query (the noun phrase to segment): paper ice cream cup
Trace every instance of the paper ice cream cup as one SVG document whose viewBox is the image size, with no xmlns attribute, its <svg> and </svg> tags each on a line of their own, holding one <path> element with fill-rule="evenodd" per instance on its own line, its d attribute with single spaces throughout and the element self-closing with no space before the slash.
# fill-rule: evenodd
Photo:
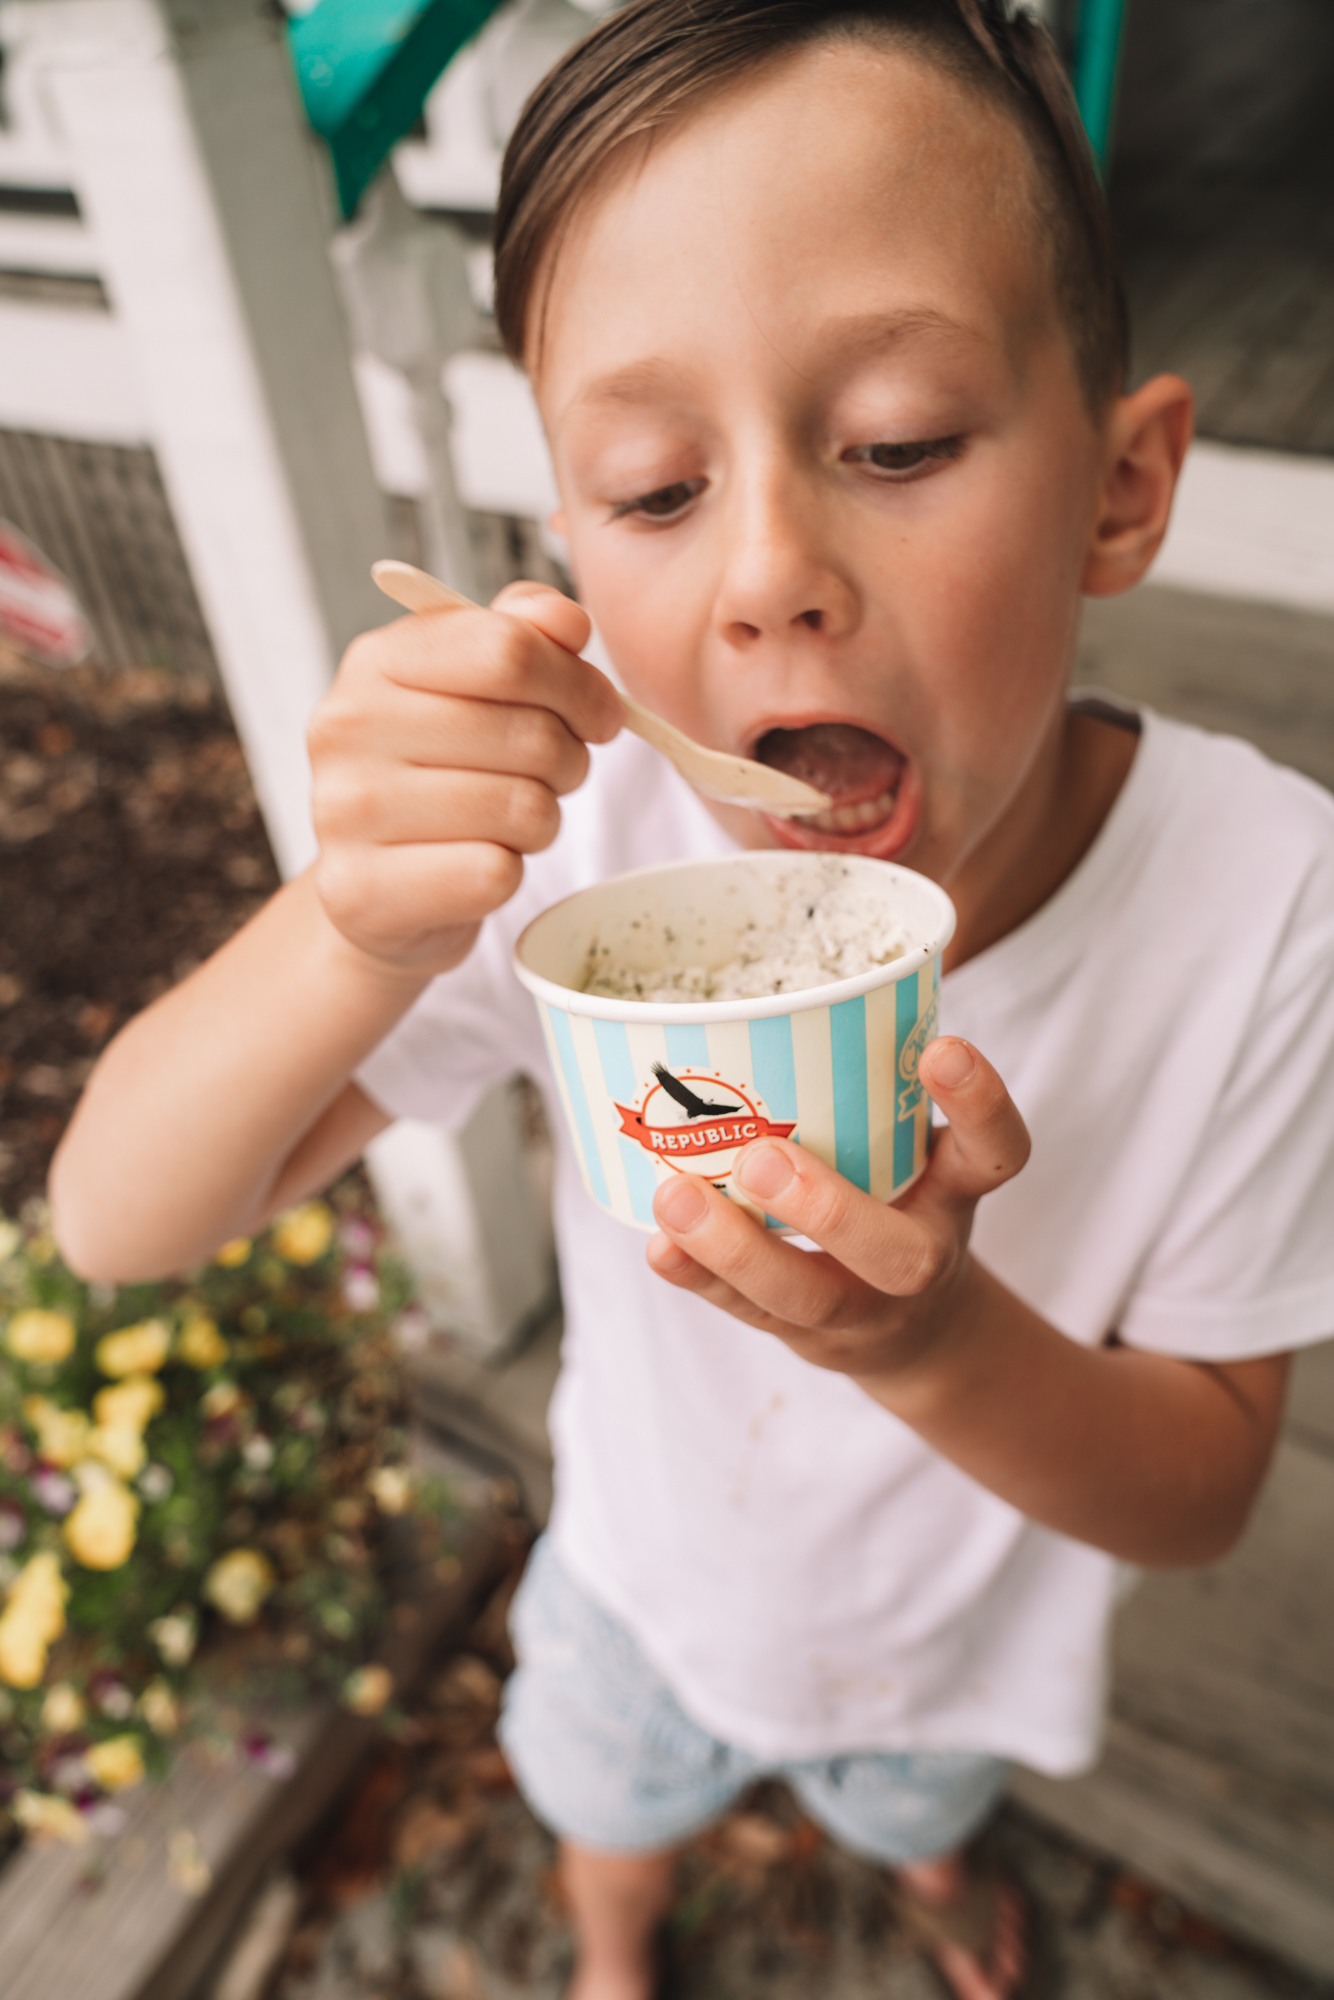
<svg viewBox="0 0 1334 2000">
<path fill-rule="evenodd" d="M 804 991 L 744 999 L 677 1002 L 627 1000 L 583 992 L 594 951 L 609 948 L 612 961 L 648 973 L 671 965 L 722 966 L 735 957 L 746 924 L 773 925 L 803 868 L 828 864 L 829 855 L 784 850 L 650 868 L 615 878 L 562 900 L 526 927 L 515 948 L 516 975 L 536 998 L 553 1075 L 585 1186 L 596 1203 L 630 1226 L 652 1231 L 654 1191 L 672 1175 L 685 1172 L 706 1178 L 756 1216 L 762 1213 L 732 1185 L 732 1169 L 744 1146 L 766 1136 L 790 1137 L 880 1201 L 903 1194 L 925 1167 L 931 1112 L 918 1072 L 919 1058 L 936 1030 L 940 955 L 956 927 L 953 905 L 939 886 L 907 868 L 861 856 L 840 857 L 883 899 L 887 918 L 910 942 L 904 955 L 865 973 Z"/>
</svg>

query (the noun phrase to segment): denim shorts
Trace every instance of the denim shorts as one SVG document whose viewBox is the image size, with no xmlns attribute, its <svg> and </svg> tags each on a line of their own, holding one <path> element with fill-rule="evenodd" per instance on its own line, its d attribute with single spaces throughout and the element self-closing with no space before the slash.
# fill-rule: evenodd
<svg viewBox="0 0 1334 2000">
<path fill-rule="evenodd" d="M 1008 1781 L 1009 1764 L 989 1755 L 956 1752 L 870 1753 L 771 1764 L 712 1736 L 689 1718 L 624 1626 L 589 1598 L 560 1565 L 547 1540 L 537 1543 L 513 1606 L 510 1620 L 519 1665 L 508 1683 L 499 1736 L 518 1783 L 534 1813 L 559 1836 L 598 1853 L 654 1852 L 680 1843 L 716 1819 L 748 1785 L 765 1776 L 785 1779 L 811 1817 L 845 1848 L 870 1860 L 894 1864 L 940 1855 L 962 1844 L 989 1816 Z"/>
</svg>

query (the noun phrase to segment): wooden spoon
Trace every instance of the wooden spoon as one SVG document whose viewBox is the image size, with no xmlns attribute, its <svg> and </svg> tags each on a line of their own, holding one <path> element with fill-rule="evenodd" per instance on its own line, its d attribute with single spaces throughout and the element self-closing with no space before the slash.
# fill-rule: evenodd
<svg viewBox="0 0 1334 2000">
<path fill-rule="evenodd" d="M 810 815 L 830 808 L 830 797 L 802 781 L 743 757 L 708 749 L 621 693 L 627 727 L 668 759 L 693 788 L 720 802 L 758 808 L 783 817 Z M 467 598 L 416 567 L 393 559 L 374 563 L 371 576 L 385 594 L 412 613 L 447 608 L 475 608 Z"/>
</svg>

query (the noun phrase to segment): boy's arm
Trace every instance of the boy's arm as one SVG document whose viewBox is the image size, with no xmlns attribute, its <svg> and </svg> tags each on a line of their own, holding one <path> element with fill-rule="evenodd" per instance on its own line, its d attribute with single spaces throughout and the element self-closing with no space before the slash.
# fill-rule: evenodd
<svg viewBox="0 0 1334 2000">
<path fill-rule="evenodd" d="M 310 730 L 319 861 L 187 980 L 123 1030 L 100 1060 L 54 1163 L 51 1184 L 54 1231 L 71 1264 L 90 1278 L 122 1282 L 187 1270 L 233 1235 L 249 1234 L 288 1201 L 328 1182 L 385 1122 L 350 1078 L 434 976 L 459 964 L 472 946 L 482 919 L 510 898 L 523 876 L 523 856 L 546 848 L 559 829 L 559 798 L 584 780 L 588 742 L 609 740 L 621 725 L 620 699 L 599 671 L 577 657 L 590 623 L 574 603 L 538 586 L 511 586 L 491 612 L 468 609 L 399 620 L 354 642 Z"/>
<path fill-rule="evenodd" d="M 198 1264 L 230 1236 L 251 1234 L 282 1206 L 332 1179 L 387 1121 L 348 1078 L 423 989 L 424 977 L 399 974 L 356 951 L 329 922 L 308 872 L 283 890 L 209 961 L 125 1028 L 98 1065 L 53 1163 L 50 1187 L 55 1231 L 69 1262 L 87 1277 L 115 1282 L 166 1274 Z"/>
<path fill-rule="evenodd" d="M 922 1079 L 950 1118 L 923 1178 L 897 1208 L 886 1208 L 790 1142 L 761 1141 L 740 1158 L 734 1175 L 775 1217 L 824 1246 L 809 1254 L 758 1228 L 741 1209 L 701 1181 L 680 1177 L 660 1192 L 650 1260 L 660 1275 L 781 1338 L 811 1363 L 845 1373 L 961 1469 L 1032 1519 L 1128 1561 L 1155 1566 L 1216 1560 L 1240 1534 L 1271 1455 L 1281 1415 L 1289 1356 L 1219 1365 L 1177 1359 L 1113 1345 L 1090 1351 L 1064 1336 L 969 1256 L 968 1235 L 977 1199 L 1017 1173 L 1028 1157 L 1027 1133 L 997 1074 L 969 1045 L 943 1039 L 922 1057 Z"/>
</svg>

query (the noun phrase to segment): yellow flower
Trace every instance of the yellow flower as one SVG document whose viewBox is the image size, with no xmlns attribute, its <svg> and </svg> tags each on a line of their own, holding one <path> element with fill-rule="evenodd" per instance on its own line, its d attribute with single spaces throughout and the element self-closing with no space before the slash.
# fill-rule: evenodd
<svg viewBox="0 0 1334 2000">
<path fill-rule="evenodd" d="M 164 1321 L 152 1319 L 117 1330 L 105 1336 L 96 1344 L 95 1355 L 97 1365 L 105 1375 L 121 1377 L 139 1373 L 155 1373 L 167 1359 L 171 1343 L 170 1329 Z"/>
<path fill-rule="evenodd" d="M 36 1434 L 39 1456 L 57 1467 L 66 1468 L 77 1462 L 85 1453 L 89 1424 L 88 1416 L 81 1411 L 62 1409 L 44 1397 L 28 1396 L 23 1403 L 23 1415 Z"/>
<path fill-rule="evenodd" d="M 16 1793 L 11 1806 L 14 1818 L 31 1833 L 56 1839 L 67 1844 L 78 1845 L 85 1843 L 91 1835 L 85 1818 L 70 1801 L 60 1796 L 23 1789 Z"/>
<path fill-rule="evenodd" d="M 343 1684 L 342 1697 L 344 1705 L 356 1713 L 365 1716 L 377 1715 L 385 1708 L 394 1691 L 393 1677 L 384 1666 L 373 1664 L 357 1669 Z"/>
<path fill-rule="evenodd" d="M 0 1680 L 12 1687 L 27 1689 L 38 1686 L 46 1669 L 48 1649 L 32 1622 L 7 1612 L 0 1619 Z"/>
<path fill-rule="evenodd" d="M 64 1607 L 69 1591 L 54 1553 L 47 1551 L 32 1557 L 12 1584 L 4 1611 L 0 1616 L 0 1679 L 12 1687 L 35 1688 L 45 1672 L 49 1645 L 65 1630 Z"/>
<path fill-rule="evenodd" d="M 54 1734 L 69 1734 L 80 1729 L 86 1719 L 86 1704 L 70 1682 L 59 1682 L 50 1689 L 42 1706 L 41 1719 L 43 1727 Z"/>
<path fill-rule="evenodd" d="M 226 1268 L 236 1268 L 242 1265 L 248 1260 L 252 1247 L 252 1239 L 239 1237 L 228 1241 L 216 1252 L 213 1261 L 216 1265 Z"/>
<path fill-rule="evenodd" d="M 64 1523 L 64 1537 L 76 1560 L 88 1568 L 107 1571 L 119 1568 L 129 1557 L 134 1547 L 139 1503 L 135 1496 L 114 1478 L 109 1477 L 87 1487 Z"/>
<path fill-rule="evenodd" d="M 87 1452 L 106 1465 L 122 1479 L 131 1480 L 141 1471 L 146 1461 L 147 1453 L 139 1430 L 128 1424 L 97 1425 L 88 1433 Z"/>
<path fill-rule="evenodd" d="M 233 1381 L 223 1380 L 213 1384 L 200 1399 L 200 1409 L 206 1421 L 215 1421 L 231 1416 L 250 1402 L 244 1393 Z"/>
<path fill-rule="evenodd" d="M 256 1550 L 242 1548 L 230 1551 L 215 1562 L 205 1578 L 203 1592 L 205 1599 L 216 1607 L 229 1622 L 239 1625 L 251 1624 L 277 1581 L 273 1569 L 263 1554 Z"/>
<path fill-rule="evenodd" d="M 111 1427 L 125 1426 L 141 1433 L 151 1419 L 165 1404 L 165 1393 L 160 1382 L 151 1375 L 135 1373 L 99 1391 L 93 1398 L 93 1413 L 99 1425 Z"/>
<path fill-rule="evenodd" d="M 28 1363 L 49 1364 L 65 1360 L 73 1350 L 76 1337 L 74 1322 L 65 1312 L 29 1308 L 16 1314 L 9 1321 L 5 1343 L 14 1358 Z"/>
<path fill-rule="evenodd" d="M 93 1780 L 106 1791 L 118 1791 L 131 1788 L 143 1780 L 145 1770 L 138 1738 L 131 1734 L 124 1734 L 93 1745 L 85 1753 L 85 1761 Z"/>
<path fill-rule="evenodd" d="M 165 1680 L 158 1678 L 148 1684 L 141 1696 L 139 1706 L 144 1718 L 157 1735 L 172 1736 L 180 1725 L 180 1709 L 172 1690 Z"/>
<path fill-rule="evenodd" d="M 35 1622 L 44 1641 L 48 1643 L 59 1637 L 65 1627 L 64 1606 L 69 1594 L 69 1587 L 62 1575 L 58 1558 L 53 1551 L 44 1551 L 30 1558 L 11 1586 L 5 1615 L 18 1609 Z"/>
<path fill-rule="evenodd" d="M 272 1240 L 274 1249 L 291 1264 L 309 1265 L 323 1255 L 334 1238 L 335 1221 L 332 1211 L 322 1202 L 309 1202 L 290 1209 L 280 1216 L 274 1226 Z"/>
<path fill-rule="evenodd" d="M 178 1337 L 176 1351 L 180 1358 L 200 1371 L 219 1367 L 227 1358 L 230 1349 L 213 1319 L 204 1314 L 196 1314 L 187 1319 Z"/>
<path fill-rule="evenodd" d="M 188 1663 L 194 1652 L 197 1634 L 193 1614 L 187 1609 L 178 1609 L 172 1613 L 151 1622 L 147 1628 L 149 1637 L 166 1663 L 181 1668 Z"/>
<path fill-rule="evenodd" d="M 412 1494 L 412 1480 L 406 1468 L 384 1466 L 371 1473 L 366 1482 L 379 1510 L 386 1515 L 400 1515 L 409 1507 Z"/>
</svg>

